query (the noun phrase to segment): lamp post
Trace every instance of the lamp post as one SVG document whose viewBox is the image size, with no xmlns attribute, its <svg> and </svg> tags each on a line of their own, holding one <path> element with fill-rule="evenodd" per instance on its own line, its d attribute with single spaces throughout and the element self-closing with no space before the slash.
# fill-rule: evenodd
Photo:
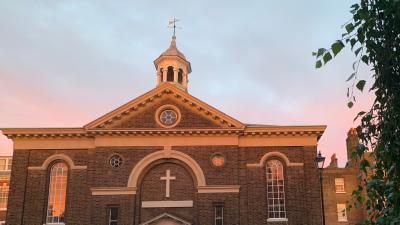
<svg viewBox="0 0 400 225">
<path fill-rule="evenodd" d="M 323 181 L 322 172 L 324 167 L 325 157 L 322 156 L 320 151 L 319 151 L 315 159 L 316 162 L 318 166 L 319 171 L 320 183 L 320 191 L 321 197 L 322 215 L 323 225 L 325 225 L 325 218 L 324 205 L 323 188 L 323 184 L 322 179 Z"/>
</svg>

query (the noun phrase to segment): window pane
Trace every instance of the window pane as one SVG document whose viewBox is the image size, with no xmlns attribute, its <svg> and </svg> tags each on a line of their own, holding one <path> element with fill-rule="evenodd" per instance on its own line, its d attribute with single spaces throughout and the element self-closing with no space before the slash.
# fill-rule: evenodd
<svg viewBox="0 0 400 225">
<path fill-rule="evenodd" d="M 347 215 L 346 208 L 346 204 L 337 204 L 338 222 L 339 221 L 347 221 Z"/>
<path fill-rule="evenodd" d="M 6 209 L 7 207 L 8 195 L 9 191 L 9 187 L 5 185 L 1 186 L 0 187 L 0 209 Z"/>
<path fill-rule="evenodd" d="M 223 225 L 224 211 L 224 206 L 222 205 L 215 205 L 215 225 Z"/>
<path fill-rule="evenodd" d="M 0 170 L 2 171 L 6 170 L 6 159 L 0 159 Z"/>
<path fill-rule="evenodd" d="M 9 158 L 8 161 L 7 170 L 11 170 L 12 164 L 12 158 Z"/>
<path fill-rule="evenodd" d="M 49 190 L 48 198 L 47 219 L 47 223 L 58 223 L 64 221 L 65 211 L 66 192 L 67 184 L 67 180 L 68 168 L 65 163 L 57 163 L 52 166 L 50 173 Z"/>
<path fill-rule="evenodd" d="M 345 192 L 344 185 L 344 178 L 336 178 L 335 181 L 335 191 L 338 192 Z"/>
<path fill-rule="evenodd" d="M 118 208 L 114 207 L 113 207 L 111 208 L 110 209 L 110 220 L 117 220 L 118 218 Z"/>
<path fill-rule="evenodd" d="M 282 163 L 278 160 L 271 160 L 267 162 L 266 174 L 267 180 L 268 216 L 270 218 L 286 218 L 285 205 L 284 182 L 284 176 L 283 167 Z"/>
</svg>

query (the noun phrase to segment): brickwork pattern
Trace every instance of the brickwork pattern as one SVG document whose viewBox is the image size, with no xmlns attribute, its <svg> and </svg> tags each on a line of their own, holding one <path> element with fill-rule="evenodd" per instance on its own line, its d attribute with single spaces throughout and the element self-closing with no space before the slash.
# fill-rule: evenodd
<svg viewBox="0 0 400 225">
<path fill-rule="evenodd" d="M 136 195 L 91 196 L 90 187 L 126 187 L 129 176 L 135 165 L 145 156 L 163 148 L 160 147 L 105 147 L 86 150 L 42 151 L 17 150 L 14 154 L 14 161 L 12 174 L 8 220 L 9 225 L 34 224 L 43 224 L 45 220 L 45 213 L 47 201 L 48 171 L 34 170 L 27 170 L 27 166 L 39 166 L 52 154 L 65 154 L 72 158 L 75 165 L 86 165 L 88 169 L 80 170 L 70 170 L 68 179 L 66 221 L 68 225 L 92 224 L 97 225 L 106 224 L 108 208 L 113 205 L 120 206 L 120 220 L 122 225 L 137 225 L 162 213 L 166 212 L 179 217 L 196 225 L 212 225 L 214 218 L 214 203 L 224 202 L 226 224 L 257 225 L 265 224 L 316 225 L 321 225 L 321 213 L 318 171 L 314 162 L 316 147 L 252 147 L 240 148 L 236 146 L 172 146 L 172 149 L 180 151 L 190 156 L 199 164 L 203 171 L 208 185 L 240 185 L 240 193 L 221 193 L 211 194 L 197 193 L 196 182 L 189 167 L 180 161 L 163 159 L 153 163 L 146 168 L 139 180 L 139 189 Z M 267 207 L 265 167 L 257 168 L 249 168 L 246 164 L 259 162 L 262 156 L 271 151 L 277 151 L 286 155 L 291 162 L 304 163 L 304 167 L 285 167 L 286 205 L 288 222 L 272 223 L 267 221 Z M 162 200 L 165 193 L 165 181 L 161 181 L 159 177 L 164 176 L 167 168 L 171 168 L 171 175 L 176 176 L 177 180 L 171 182 L 171 200 L 194 200 L 194 208 L 174 208 L 142 209 L 140 205 L 142 200 Z M 210 161 L 211 156 L 216 153 L 223 154 L 226 158 L 226 164 L 218 168 L 213 166 Z M 116 168 L 112 168 L 109 163 L 109 158 L 114 154 L 118 154 L 124 159 L 123 166 Z"/>
<path fill-rule="evenodd" d="M 347 225 L 360 223 L 366 218 L 365 216 L 366 210 L 361 205 L 358 209 L 353 207 L 350 211 L 347 211 L 347 222 L 338 222 L 337 204 L 347 204 L 352 197 L 352 192 L 356 189 L 358 185 L 357 176 L 357 169 L 353 168 L 325 168 L 323 174 L 323 189 L 324 197 L 325 217 L 327 225 Z M 344 178 L 345 193 L 336 193 L 335 186 L 335 178 Z"/>
<path fill-rule="evenodd" d="M 113 128 L 164 128 L 158 124 L 155 119 L 155 114 L 158 108 L 164 105 L 169 104 L 176 106 L 180 110 L 181 114 L 181 119 L 179 123 L 174 128 L 215 128 L 222 127 L 214 121 L 204 115 L 201 115 L 192 111 L 188 106 L 174 99 L 170 98 L 164 99 L 159 99 L 150 104 L 143 109 L 140 109 L 140 111 L 127 118 L 122 119 L 121 121 L 110 126 Z"/>
</svg>

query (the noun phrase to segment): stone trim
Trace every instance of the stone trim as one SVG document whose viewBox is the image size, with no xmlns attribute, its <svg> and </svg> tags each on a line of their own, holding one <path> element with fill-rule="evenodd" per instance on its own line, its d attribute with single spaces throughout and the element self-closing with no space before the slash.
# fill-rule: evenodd
<svg viewBox="0 0 400 225">
<path fill-rule="evenodd" d="M 163 150 L 152 153 L 143 158 L 142 160 L 137 163 L 130 174 L 127 186 L 133 188 L 137 188 L 138 182 L 139 177 L 145 168 L 153 162 L 160 159 L 167 158 L 173 158 L 181 161 L 185 163 L 191 169 L 195 176 L 197 182 L 197 186 L 206 186 L 206 182 L 204 174 L 201 168 L 197 162 L 189 156 L 183 153 L 183 152 L 171 150 L 169 146 L 165 146 Z"/>
<path fill-rule="evenodd" d="M 179 124 L 180 121 L 182 117 L 181 112 L 178 107 L 174 106 L 176 105 L 168 104 L 164 104 L 166 105 L 163 105 L 157 109 L 154 116 L 155 116 L 155 120 L 158 125 L 165 128 L 172 128 Z M 160 116 L 163 111 L 169 109 L 171 109 L 176 112 L 177 116 L 177 121 L 174 123 L 170 125 L 164 125 L 160 120 Z"/>
<path fill-rule="evenodd" d="M 136 190 L 135 188 L 123 187 L 94 187 L 90 188 L 91 191 L 93 196 L 97 196 L 102 195 L 100 196 L 109 195 L 132 195 L 136 194 Z"/>
<path fill-rule="evenodd" d="M 94 128 L 102 128 L 134 112 L 139 110 L 144 107 L 149 103 L 153 102 L 156 98 L 160 98 L 164 95 L 170 95 L 175 98 L 179 100 L 185 104 L 198 111 L 202 114 L 214 120 L 219 122 L 222 126 L 227 127 L 236 127 L 243 128 L 244 124 L 233 118 L 227 115 L 207 104 L 201 101 L 182 90 L 167 82 L 165 82 L 154 89 L 133 100 L 110 112 L 86 125 L 84 127 L 89 129 Z"/>
<path fill-rule="evenodd" d="M 72 159 L 68 156 L 64 154 L 55 154 L 57 155 L 52 155 L 47 158 L 43 163 L 41 166 L 30 166 L 29 165 L 28 170 L 47 170 L 50 163 L 56 160 L 61 160 L 67 163 L 70 169 L 75 170 L 80 170 L 87 169 L 87 166 L 75 166 L 75 165 Z"/>
<path fill-rule="evenodd" d="M 268 218 L 267 221 L 268 223 L 272 222 L 270 223 L 275 222 L 288 222 L 288 219 L 286 218 Z"/>
<path fill-rule="evenodd" d="M 240 189 L 240 185 L 210 185 L 206 186 L 198 186 L 198 193 L 239 193 Z"/>
<path fill-rule="evenodd" d="M 288 167 L 295 166 L 302 166 L 305 164 L 301 163 L 292 163 L 290 162 L 288 157 L 284 154 L 280 152 L 268 152 L 261 158 L 259 163 L 247 164 L 247 167 L 250 168 L 257 168 L 264 167 L 266 162 L 268 159 L 269 158 L 274 157 L 274 156 L 279 158 L 283 160 Z"/>
<path fill-rule="evenodd" d="M 191 200 L 187 200 L 185 201 L 142 201 L 142 208 L 180 208 L 193 207 L 193 201 Z"/>
<path fill-rule="evenodd" d="M 184 220 L 172 215 L 168 213 L 164 213 L 150 220 L 140 224 L 138 225 L 147 225 L 151 224 L 151 223 L 163 218 L 166 217 L 173 219 L 179 222 L 183 225 L 190 225 L 192 224 Z"/>
</svg>

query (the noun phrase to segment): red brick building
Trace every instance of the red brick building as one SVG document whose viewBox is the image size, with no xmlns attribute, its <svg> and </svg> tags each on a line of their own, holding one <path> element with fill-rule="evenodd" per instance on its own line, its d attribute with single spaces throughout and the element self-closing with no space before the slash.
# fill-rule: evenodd
<svg viewBox="0 0 400 225">
<path fill-rule="evenodd" d="M 10 174 L 12 163 L 12 157 L 8 156 L 0 156 L 0 225 L 6 224 L 5 223 L 6 215 L 7 211 L 8 195 L 9 192 Z"/>
<path fill-rule="evenodd" d="M 361 223 L 367 218 L 367 212 L 363 206 L 353 207 L 350 210 L 346 209 L 352 198 L 352 192 L 358 187 L 359 183 L 358 177 L 359 171 L 359 165 L 357 161 L 351 158 L 352 153 L 359 142 L 356 131 L 353 127 L 352 129 L 350 129 L 346 140 L 347 148 L 348 161 L 345 167 L 338 167 L 337 159 L 335 153 L 331 158 L 330 165 L 323 170 L 323 192 L 324 196 L 325 218 L 327 225 L 349 225 Z M 366 156 L 368 159 L 368 152 Z"/>
<path fill-rule="evenodd" d="M 158 224 L 229 225 L 254 225 L 269 224 L 322 225 L 322 211 L 318 169 L 315 160 L 318 140 L 325 130 L 326 126 L 277 126 L 245 124 L 227 115 L 189 94 L 187 90 L 191 65 L 177 47 L 174 36 L 170 47 L 154 61 L 157 73 L 157 87 L 80 128 L 14 128 L 2 129 L 3 133 L 14 142 L 14 163 L 12 168 L 7 225 L 22 225 L 62 224 L 75 225 L 89 224 L 96 225 L 154 225 Z"/>
</svg>

